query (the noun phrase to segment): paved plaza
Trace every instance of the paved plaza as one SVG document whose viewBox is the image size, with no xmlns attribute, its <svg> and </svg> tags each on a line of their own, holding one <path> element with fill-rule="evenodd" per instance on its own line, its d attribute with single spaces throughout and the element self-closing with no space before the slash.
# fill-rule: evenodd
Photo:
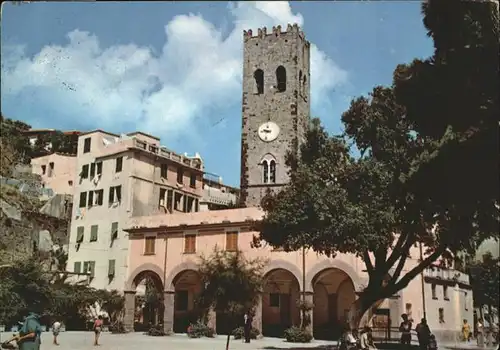
<svg viewBox="0 0 500 350">
<path fill-rule="evenodd" d="M 100 350 L 134 350 L 138 349 L 147 350 L 163 350 L 167 349 L 178 350 L 225 350 L 226 336 L 218 336 L 212 339 L 208 338 L 192 339 L 188 338 L 186 334 L 176 334 L 172 336 L 160 337 L 154 337 L 145 335 L 137 332 L 138 333 L 118 334 L 102 333 Z M 246 344 L 239 340 L 231 339 L 230 346 L 231 350 L 250 349 L 248 350 L 263 349 L 321 349 L 325 350 L 334 349 L 335 342 L 315 341 L 309 344 L 294 344 L 286 343 L 283 339 L 271 338 L 264 338 L 259 340 L 252 340 L 251 344 Z M 49 331 L 42 334 L 42 350 L 87 350 L 96 349 L 93 345 L 93 332 L 62 332 L 59 337 L 60 346 L 56 346 L 52 345 L 52 335 Z M 13 333 L 2 333 L 1 340 L 4 341 L 10 337 Z"/>
</svg>

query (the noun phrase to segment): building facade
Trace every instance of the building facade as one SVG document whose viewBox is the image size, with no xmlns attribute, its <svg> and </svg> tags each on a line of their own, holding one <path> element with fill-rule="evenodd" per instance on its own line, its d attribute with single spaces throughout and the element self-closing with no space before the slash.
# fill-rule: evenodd
<svg viewBox="0 0 500 350">
<path fill-rule="evenodd" d="M 281 32 L 281 26 L 273 27 L 272 32 L 268 33 L 266 28 L 259 29 L 257 34 L 250 30 L 244 32 L 243 86 L 242 109 L 242 120 L 240 200 L 243 206 L 259 206 L 262 199 L 268 191 L 276 191 L 288 182 L 288 170 L 285 164 L 285 160 L 288 150 L 298 151 L 298 146 L 304 138 L 309 123 L 310 111 L 310 44 L 297 25 L 288 25 L 286 32 Z"/>
<path fill-rule="evenodd" d="M 239 198 L 239 189 L 226 185 L 222 182 L 222 178 L 214 174 L 205 172 L 203 179 L 203 195 L 200 201 L 200 211 L 219 210 L 237 206 Z"/>
<path fill-rule="evenodd" d="M 40 175 L 44 188 L 51 188 L 55 194 L 73 194 L 74 190 L 74 182 L 76 171 L 76 164 L 77 162 L 76 155 L 63 154 L 57 153 L 53 153 L 45 156 L 34 158 L 31 161 L 32 172 L 35 174 Z"/>
<path fill-rule="evenodd" d="M 310 251 L 285 252 L 268 247 L 252 248 L 252 240 L 258 233 L 251 230 L 251 222 L 260 220 L 264 214 L 258 207 L 194 213 L 190 215 L 154 216 L 133 218 L 128 229 L 130 246 L 129 272 L 125 285 L 126 307 L 126 326 L 131 330 L 134 324 L 135 296 L 137 287 L 146 276 L 154 278 L 165 295 L 163 322 L 167 331 L 186 332 L 190 316 L 195 308 L 194 300 L 201 287 L 200 277 L 196 273 L 200 255 L 209 256 L 215 247 L 228 251 L 241 250 L 248 258 L 261 258 L 268 261 L 264 272 L 265 287 L 255 310 L 254 325 L 266 336 L 281 336 L 284 329 L 294 325 L 300 325 L 300 313 L 297 303 L 303 290 L 307 299 L 315 305 L 312 311 L 312 330 L 316 339 L 334 339 L 346 319 L 351 305 L 369 281 L 363 260 L 349 254 L 340 254 L 333 259 Z M 425 311 L 431 331 L 442 341 L 456 341 L 463 319 L 473 320 L 472 294 L 468 276 L 453 269 L 436 267 L 424 271 L 423 275 L 412 280 L 409 286 L 389 299 L 380 301 L 374 310 L 369 312 L 367 322 L 375 329 L 375 336 L 396 339 L 400 337 L 397 327 L 401 321 L 400 314 L 407 313 L 417 324 L 423 316 Z M 419 263 L 419 248 L 413 247 L 403 272 L 407 272 Z M 211 313 L 209 323 L 220 333 L 225 333 L 224 324 L 219 322 L 216 314 Z"/>
<path fill-rule="evenodd" d="M 96 130 L 80 135 L 78 142 L 78 151 L 76 159 L 76 172 L 73 180 L 74 188 L 74 196 L 67 270 L 85 278 L 90 277 L 90 286 L 97 288 L 123 290 L 128 264 L 128 241 L 126 233 L 122 230 L 129 219 L 135 216 L 152 215 L 166 216 L 177 212 L 195 212 L 199 210 L 199 200 L 202 195 L 202 183 L 203 165 L 200 159 L 186 157 L 175 153 L 161 146 L 159 138 L 139 132 L 122 135 L 118 135 L 100 130 Z"/>
</svg>

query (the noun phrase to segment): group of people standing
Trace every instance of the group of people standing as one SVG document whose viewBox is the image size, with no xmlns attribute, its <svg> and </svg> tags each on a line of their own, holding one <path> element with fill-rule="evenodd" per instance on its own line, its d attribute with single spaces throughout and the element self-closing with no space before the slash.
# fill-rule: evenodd
<svg viewBox="0 0 500 350">
<path fill-rule="evenodd" d="M 20 322 L 21 326 L 19 333 L 7 341 L 2 343 L 2 347 L 15 341 L 19 350 L 40 350 L 42 329 L 38 315 L 32 312 L 24 319 L 24 322 Z M 98 346 L 101 332 L 102 332 L 103 320 L 102 316 L 100 316 L 93 322 L 94 340 L 94 346 Z M 52 325 L 53 345 L 59 345 L 58 338 L 61 328 L 61 322 L 56 320 Z"/>
<path fill-rule="evenodd" d="M 425 318 L 422 318 L 419 324 L 415 327 L 415 331 L 417 334 L 418 343 L 421 350 L 437 350 L 437 342 L 435 337 L 432 333 L 429 327 Z M 399 330 L 401 333 L 401 344 L 411 346 L 411 340 L 412 322 L 409 318 L 407 314 L 401 315 L 402 321 L 400 325 Z"/>
</svg>

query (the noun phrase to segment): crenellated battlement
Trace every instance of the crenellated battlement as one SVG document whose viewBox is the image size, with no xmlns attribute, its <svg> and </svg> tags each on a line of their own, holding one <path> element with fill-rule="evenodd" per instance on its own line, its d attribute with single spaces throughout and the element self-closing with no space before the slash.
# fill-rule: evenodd
<svg viewBox="0 0 500 350">
<path fill-rule="evenodd" d="M 256 33 L 251 29 L 243 31 L 244 42 L 250 39 L 260 38 L 262 39 L 266 37 L 273 36 L 277 37 L 288 34 L 294 34 L 298 35 L 301 39 L 305 40 L 305 35 L 301 30 L 297 23 L 292 24 L 288 24 L 286 30 L 287 31 L 282 31 L 282 26 L 280 25 L 272 27 L 272 32 L 268 32 L 267 27 L 258 28 Z"/>
</svg>

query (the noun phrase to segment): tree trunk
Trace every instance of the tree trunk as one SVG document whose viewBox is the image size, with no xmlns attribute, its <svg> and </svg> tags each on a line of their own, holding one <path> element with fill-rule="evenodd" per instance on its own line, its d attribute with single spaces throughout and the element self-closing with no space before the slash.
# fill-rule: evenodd
<svg viewBox="0 0 500 350">
<path fill-rule="evenodd" d="M 363 326 L 368 324 L 368 316 L 367 311 L 377 307 L 382 303 L 384 299 L 376 299 L 372 296 L 375 294 L 364 290 L 350 307 L 349 314 L 349 318 L 348 322 L 351 330 L 357 330 Z"/>
</svg>

